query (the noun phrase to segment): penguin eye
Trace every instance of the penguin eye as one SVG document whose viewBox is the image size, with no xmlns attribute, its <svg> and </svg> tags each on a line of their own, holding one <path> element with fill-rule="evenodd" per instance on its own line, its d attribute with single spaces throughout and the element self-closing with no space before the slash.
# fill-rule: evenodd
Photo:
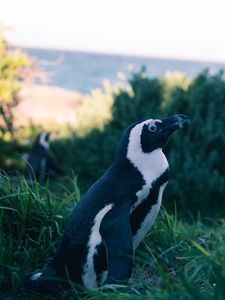
<svg viewBox="0 0 225 300">
<path fill-rule="evenodd" d="M 155 132 L 157 130 L 157 126 L 152 124 L 149 124 L 148 128 L 150 132 Z"/>
</svg>

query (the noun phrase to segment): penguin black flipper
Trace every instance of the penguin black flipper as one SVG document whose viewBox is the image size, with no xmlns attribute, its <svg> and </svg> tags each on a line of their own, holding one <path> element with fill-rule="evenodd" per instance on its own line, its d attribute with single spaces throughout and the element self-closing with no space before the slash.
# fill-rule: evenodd
<svg viewBox="0 0 225 300">
<path fill-rule="evenodd" d="M 114 207 L 105 217 L 102 222 L 100 229 L 100 233 L 106 248 L 107 255 L 108 269 L 108 274 L 106 284 L 126 284 L 131 275 L 133 264 L 133 248 L 132 233 L 130 225 L 129 218 L 130 201 L 125 201 L 119 205 Z"/>
</svg>

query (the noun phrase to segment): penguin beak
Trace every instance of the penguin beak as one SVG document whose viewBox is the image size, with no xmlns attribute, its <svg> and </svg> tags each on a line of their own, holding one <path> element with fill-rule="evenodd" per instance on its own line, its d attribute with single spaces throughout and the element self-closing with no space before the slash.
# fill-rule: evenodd
<svg viewBox="0 0 225 300">
<path fill-rule="evenodd" d="M 183 128 L 189 125 L 190 124 L 190 120 L 189 120 L 188 116 L 187 116 L 183 114 L 176 114 L 178 115 L 171 116 L 162 120 L 163 130 L 164 131 L 169 135 L 176 130 L 180 128 Z"/>
</svg>

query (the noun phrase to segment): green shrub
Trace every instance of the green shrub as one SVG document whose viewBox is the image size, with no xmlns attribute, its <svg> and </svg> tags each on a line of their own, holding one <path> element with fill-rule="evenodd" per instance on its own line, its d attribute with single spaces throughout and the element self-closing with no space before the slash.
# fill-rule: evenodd
<svg viewBox="0 0 225 300">
<path fill-rule="evenodd" d="M 68 137 L 54 142 L 53 147 L 58 157 L 61 157 L 61 153 L 67 153 L 61 159 L 66 168 L 74 170 L 78 177 L 82 192 L 86 190 L 98 177 L 102 175 L 113 159 L 116 146 L 124 129 L 131 123 L 141 119 L 154 117 L 156 118 L 179 113 L 187 114 L 191 120 L 189 128 L 176 132 L 165 149 L 171 168 L 171 178 L 168 186 L 164 194 L 164 200 L 167 207 L 172 207 L 175 200 L 179 212 L 185 214 L 191 212 L 195 215 L 199 213 L 208 214 L 223 213 L 225 208 L 224 196 L 225 192 L 225 167 L 223 163 L 225 156 L 225 133 L 224 129 L 225 119 L 225 82 L 222 73 L 212 76 L 206 70 L 191 81 L 182 75 L 168 76 L 164 80 L 147 78 L 143 70 L 140 72 L 132 75 L 128 83 L 128 88 L 121 89 L 115 93 L 112 92 L 114 99 L 112 106 L 112 117 L 105 122 L 104 130 L 94 127 L 92 122 L 88 123 L 88 116 L 85 121 L 89 129 L 86 135 L 79 136 L 79 128 Z M 94 101 L 99 101 L 96 97 Z"/>
<path fill-rule="evenodd" d="M 178 132 L 173 136 L 168 147 L 168 157 L 171 165 L 172 173 L 172 178 L 167 193 L 167 198 L 175 200 L 183 211 L 187 211 L 191 209 L 197 212 L 224 213 L 225 205 L 224 197 L 225 193 L 225 167 L 223 163 L 225 156 L 225 126 L 225 83 L 222 72 L 214 76 L 205 71 L 197 76 L 192 82 L 186 92 L 179 88 L 175 89 L 172 95 L 172 100 L 167 108 L 166 113 L 171 114 L 178 112 L 186 113 L 191 119 L 191 125 L 187 130 Z"/>
<path fill-rule="evenodd" d="M 17 169 L 21 170 L 22 166 L 19 157 L 24 150 L 24 146 L 20 144 L 18 134 L 18 130 L 16 129 L 14 124 L 13 107 L 17 105 L 19 101 L 18 92 L 21 86 L 21 83 L 25 77 L 31 75 L 33 72 L 33 65 L 31 61 L 28 56 L 18 50 L 14 50 L 10 49 L 1 34 L 1 27 L 0 30 L 0 150 L 0 168 L 3 168 L 5 170 L 11 170 L 16 167 Z"/>
<path fill-rule="evenodd" d="M 14 132 L 12 108 L 18 101 L 17 93 L 20 87 L 20 82 L 22 78 L 22 71 L 26 68 L 31 67 L 31 60 L 24 54 L 18 51 L 9 49 L 5 40 L 0 33 L 0 138 L 4 138 L 9 139 L 14 137 Z"/>
</svg>

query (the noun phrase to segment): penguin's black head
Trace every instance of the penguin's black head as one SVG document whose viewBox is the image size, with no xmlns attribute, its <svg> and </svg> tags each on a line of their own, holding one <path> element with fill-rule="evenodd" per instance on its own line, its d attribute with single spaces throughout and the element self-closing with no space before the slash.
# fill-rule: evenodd
<svg viewBox="0 0 225 300">
<path fill-rule="evenodd" d="M 154 150 L 159 148 L 163 148 L 167 143 L 170 136 L 174 131 L 180 128 L 187 126 L 190 122 L 187 116 L 182 114 L 171 116 L 162 120 L 158 119 L 150 119 L 145 121 L 141 123 L 142 127 L 140 139 L 141 147 L 143 152 L 146 153 L 152 152 Z"/>
<path fill-rule="evenodd" d="M 190 122 L 187 116 L 182 114 L 178 114 L 161 120 L 159 119 L 150 119 L 132 124 L 126 129 L 122 136 L 117 148 L 116 154 L 116 158 L 118 161 L 125 156 L 130 159 L 136 157 L 141 154 L 149 153 L 157 149 L 162 149 L 167 143 L 170 136 L 176 129 L 186 127 Z"/>
</svg>

